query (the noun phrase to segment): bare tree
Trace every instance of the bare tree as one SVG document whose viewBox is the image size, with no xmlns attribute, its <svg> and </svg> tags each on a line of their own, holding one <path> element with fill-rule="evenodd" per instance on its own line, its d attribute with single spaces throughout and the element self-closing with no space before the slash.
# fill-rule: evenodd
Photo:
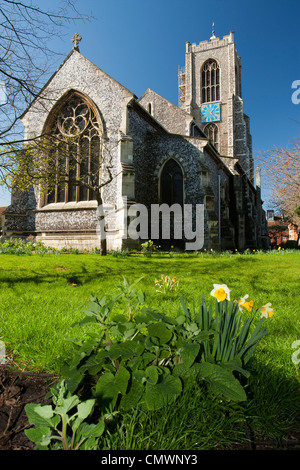
<svg viewBox="0 0 300 470">
<path fill-rule="evenodd" d="M 31 1 L 25 0 L 1 0 L 0 7 L 0 146 L 2 158 L 0 164 L 3 172 L 8 163 L 3 156 L 10 145 L 17 140 L 22 140 L 23 129 L 20 123 L 20 117 L 27 107 L 38 94 L 53 64 L 53 60 L 57 60 L 58 53 L 51 48 L 53 36 L 61 37 L 65 25 L 69 22 L 77 20 L 83 20 L 84 16 L 76 10 L 75 1 L 67 0 L 61 2 L 61 7 L 55 11 L 50 8 L 45 11 Z"/>
<path fill-rule="evenodd" d="M 59 55 L 51 49 L 51 37 L 61 35 L 66 22 L 87 19 L 75 9 L 76 0 L 68 0 L 62 1 L 60 10 L 42 9 L 31 1 L 1 0 L 0 7 L 0 179 L 0 183 L 12 187 L 14 192 L 28 190 L 32 187 L 38 188 L 39 197 L 46 203 L 56 202 L 58 198 L 63 198 L 71 191 L 84 192 L 86 200 L 96 200 L 98 205 L 98 224 L 101 236 L 100 251 L 102 255 L 106 255 L 106 243 L 102 194 L 102 188 L 111 182 L 113 178 L 111 162 L 114 144 L 110 142 L 109 147 L 89 109 L 82 104 L 76 107 L 81 110 L 69 127 L 71 117 L 66 116 L 63 132 L 58 132 L 55 126 L 46 133 L 24 140 L 20 118 L 35 99 L 45 103 L 50 99 L 43 85 L 50 76 L 54 61 Z M 88 132 L 84 134 L 85 127 L 88 127 Z M 86 148 L 93 148 L 92 152 Z"/>
<path fill-rule="evenodd" d="M 300 226 L 300 217 L 299 213 L 300 199 L 300 139 L 296 138 L 288 148 L 275 148 L 274 150 L 266 151 L 260 156 L 262 173 L 265 178 L 269 183 L 271 191 L 271 196 L 274 207 L 278 208 L 283 216 L 296 225 Z"/>
<path fill-rule="evenodd" d="M 78 96 L 74 96 L 72 100 L 67 102 L 56 116 L 48 133 L 33 138 L 20 149 L 15 147 L 11 149 L 10 161 L 11 165 L 10 172 L 13 187 L 15 191 L 27 191 L 33 186 L 37 188 L 38 197 L 40 205 L 81 200 L 87 201 L 96 200 L 98 223 L 97 228 L 100 240 L 100 255 L 106 255 L 107 251 L 102 189 L 112 181 L 114 176 L 113 157 L 119 144 L 119 139 L 114 142 L 112 138 L 108 141 L 105 137 L 91 107 Z"/>
</svg>

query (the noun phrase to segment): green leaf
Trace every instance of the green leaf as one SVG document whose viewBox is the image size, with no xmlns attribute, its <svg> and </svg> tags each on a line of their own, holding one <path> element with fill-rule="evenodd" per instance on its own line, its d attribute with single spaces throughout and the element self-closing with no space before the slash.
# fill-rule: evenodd
<svg viewBox="0 0 300 470">
<path fill-rule="evenodd" d="M 220 365 L 207 362 L 200 364 L 199 371 L 202 377 L 206 379 L 208 382 L 212 391 L 218 395 L 223 395 L 227 399 L 237 401 L 245 401 L 247 398 L 244 389 L 240 383 L 233 375 L 229 370 L 227 370 Z"/>
<path fill-rule="evenodd" d="M 200 365 L 196 363 L 190 367 L 189 367 L 184 363 L 175 366 L 172 372 L 172 375 L 176 377 L 180 377 L 183 381 L 185 383 L 189 382 L 194 381 L 196 380 L 199 374 L 198 366 Z"/>
<path fill-rule="evenodd" d="M 186 318 L 189 320 L 191 319 L 189 310 L 186 305 L 185 301 L 181 296 L 180 300 L 183 312 L 184 312 Z"/>
<path fill-rule="evenodd" d="M 162 314 L 156 312 L 150 309 L 143 308 L 143 310 L 142 311 L 149 315 L 150 319 L 162 322 L 166 324 L 175 325 L 177 324 L 177 322 L 174 318 L 166 316 Z"/>
<path fill-rule="evenodd" d="M 211 381 L 210 386 L 214 393 L 223 395 L 227 399 L 235 401 L 246 401 L 247 397 L 244 389 L 240 383 L 232 374 L 227 373 L 222 373 L 218 372 L 215 377 L 210 377 Z"/>
<path fill-rule="evenodd" d="M 163 322 L 159 322 L 159 323 L 150 324 L 148 327 L 148 333 L 150 337 L 155 337 L 159 339 L 161 345 L 162 344 L 166 344 L 172 337 L 172 333 Z"/>
<path fill-rule="evenodd" d="M 81 444 L 79 447 L 79 450 L 98 450 L 98 440 L 94 438 L 86 438 Z"/>
<path fill-rule="evenodd" d="M 78 386 L 81 382 L 84 376 L 84 371 L 82 370 L 73 369 L 69 370 L 68 371 L 68 372 L 64 374 L 65 378 L 65 380 L 68 390 L 72 393 L 74 393 Z"/>
<path fill-rule="evenodd" d="M 145 399 L 147 406 L 149 410 L 155 410 L 159 409 L 173 401 L 179 396 L 182 390 L 182 384 L 180 379 L 171 375 L 162 376 L 160 381 L 155 385 L 148 383 L 146 385 Z"/>
<path fill-rule="evenodd" d="M 146 368 L 145 373 L 146 378 L 148 383 L 152 384 L 156 384 L 157 381 L 160 373 L 160 371 L 159 367 L 155 366 L 150 366 Z"/>
<path fill-rule="evenodd" d="M 182 343 L 182 344 L 179 350 L 183 363 L 188 367 L 192 365 L 196 358 L 200 349 L 200 345 L 196 343 Z"/>
<path fill-rule="evenodd" d="M 229 361 L 225 363 L 220 364 L 223 368 L 227 368 L 231 371 L 235 371 L 234 370 L 240 373 L 246 377 L 247 378 L 249 378 L 250 374 L 248 371 L 242 368 L 242 363 L 241 359 L 237 358 L 235 360 Z"/>
<path fill-rule="evenodd" d="M 120 408 L 124 409 L 126 411 L 136 407 L 141 401 L 145 392 L 145 387 L 142 382 L 143 377 L 143 373 L 139 376 L 133 375 L 131 383 L 130 388 L 125 395 L 122 396 L 120 403 Z M 145 371 L 140 371 L 143 372 Z"/>
<path fill-rule="evenodd" d="M 80 399 L 75 395 L 68 397 L 63 399 L 63 401 L 61 405 L 56 407 L 55 411 L 57 414 L 66 415 L 69 411 L 80 403 Z"/>
<path fill-rule="evenodd" d="M 104 364 L 105 360 L 105 358 L 97 356 L 99 355 L 97 354 L 92 354 L 94 355 L 90 356 L 80 368 L 81 373 L 82 373 L 87 370 L 90 375 L 96 375 L 102 368 Z"/>
<path fill-rule="evenodd" d="M 87 418 L 89 416 L 93 409 L 95 402 L 95 400 L 94 399 L 90 399 L 88 400 L 80 403 L 77 407 L 78 413 L 78 417 L 79 417 L 83 420 Z"/>
<path fill-rule="evenodd" d="M 180 325 L 184 324 L 186 320 L 186 319 L 185 315 L 180 315 L 176 317 L 176 322 Z"/>
<path fill-rule="evenodd" d="M 94 399 L 90 399 L 86 401 L 79 403 L 77 407 L 77 414 L 76 412 L 77 417 L 76 418 L 72 425 L 72 431 L 76 431 L 81 424 L 91 413 L 93 409 L 95 404 L 95 400 Z"/>
<path fill-rule="evenodd" d="M 44 428 L 48 427 L 52 425 L 51 420 L 51 419 L 53 415 L 53 410 L 51 406 L 49 405 L 43 406 L 39 404 L 37 404 L 31 403 L 33 404 L 28 404 L 25 406 L 25 410 L 30 424 L 33 424 L 38 427 L 44 427 Z"/>
<path fill-rule="evenodd" d="M 117 343 L 112 345 L 107 353 L 107 357 L 109 357 L 114 360 L 120 358 L 124 361 L 135 356 L 139 356 L 143 351 L 144 350 L 144 346 L 138 343 L 137 343 L 130 341 L 126 341 L 128 342 L 121 343 Z"/>
<path fill-rule="evenodd" d="M 95 393 L 97 398 L 100 402 L 100 406 L 103 408 L 107 408 L 111 405 L 114 406 L 117 400 L 119 393 L 123 395 L 126 391 L 130 377 L 130 374 L 124 366 L 120 366 L 116 374 L 115 375 L 110 372 L 104 373 L 99 379 L 96 385 Z"/>
<path fill-rule="evenodd" d="M 83 437 L 91 438 L 95 438 L 100 437 L 103 433 L 105 429 L 105 425 L 103 421 L 100 421 L 96 424 L 91 424 L 83 423 L 80 428 L 80 432 Z"/>
<path fill-rule="evenodd" d="M 36 428 L 32 428 L 24 430 L 26 436 L 33 442 L 42 446 L 47 446 L 50 444 L 51 440 L 51 429 L 48 427 L 40 427 Z"/>
</svg>

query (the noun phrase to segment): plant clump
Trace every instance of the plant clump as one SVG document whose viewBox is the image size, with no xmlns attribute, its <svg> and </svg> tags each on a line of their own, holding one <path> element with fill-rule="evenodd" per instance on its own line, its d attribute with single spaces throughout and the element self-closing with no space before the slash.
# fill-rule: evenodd
<svg viewBox="0 0 300 470">
<path fill-rule="evenodd" d="M 254 310 L 251 304 L 250 313 L 243 322 L 240 308 L 245 305 L 247 296 L 239 300 L 229 300 L 229 290 L 226 285 L 214 285 L 211 295 L 214 299 L 208 306 L 203 293 L 201 305 L 196 307 L 194 300 L 191 307 L 182 297 L 176 314 L 172 317 L 145 306 L 143 293 L 136 289 L 140 279 L 131 284 L 126 279 L 119 285 L 117 293 L 99 299 L 92 294 L 83 319 L 72 327 L 92 327 L 84 340 L 76 343 L 76 352 L 63 369 L 61 381 L 51 391 L 54 406 L 27 405 L 26 410 L 31 424 L 36 427 L 26 431 L 27 436 L 36 443 L 38 449 L 99 449 L 101 437 L 106 431 L 106 422 L 117 415 L 139 409 L 146 413 L 177 405 L 176 402 L 189 387 L 202 387 L 225 400 L 239 403 L 247 400 L 244 383 L 250 374 L 246 367 L 260 341 L 268 333 L 264 325 L 269 305 Z M 120 303 L 123 307 L 122 313 L 115 313 L 114 307 Z M 261 313 L 260 319 L 256 321 L 257 313 Z"/>
</svg>

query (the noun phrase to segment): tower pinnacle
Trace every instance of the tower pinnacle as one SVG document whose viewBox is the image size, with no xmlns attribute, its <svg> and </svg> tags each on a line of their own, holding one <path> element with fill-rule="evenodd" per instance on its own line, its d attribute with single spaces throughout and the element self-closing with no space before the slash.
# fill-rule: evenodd
<svg viewBox="0 0 300 470">
<path fill-rule="evenodd" d="M 214 21 L 212 24 L 212 35 L 210 39 L 210 40 L 215 39 L 216 39 L 214 27 L 215 25 Z"/>
</svg>

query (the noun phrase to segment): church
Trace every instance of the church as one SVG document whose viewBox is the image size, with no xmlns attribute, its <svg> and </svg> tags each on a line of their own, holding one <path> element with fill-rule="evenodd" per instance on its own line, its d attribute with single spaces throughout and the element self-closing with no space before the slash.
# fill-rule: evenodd
<svg viewBox="0 0 300 470">
<path fill-rule="evenodd" d="M 94 161 L 102 161 L 104 149 L 109 159 L 110 177 L 101 189 L 105 220 L 105 233 L 108 250 L 135 249 L 148 238 L 142 233 L 139 239 L 131 239 L 126 230 L 129 209 L 138 203 L 151 210 L 152 205 L 201 205 L 203 209 L 203 250 L 243 250 L 269 247 L 265 213 L 262 206 L 259 168 L 254 168 L 249 118 L 243 111 L 241 59 L 238 55 L 233 32 L 221 38 L 216 37 L 213 30 L 211 39 L 198 43 L 186 43 L 185 66 L 178 71 L 178 105 L 172 104 L 149 87 L 140 98 L 87 59 L 79 51 L 80 35 L 73 36 L 74 47 L 22 116 L 25 141 L 49 132 L 59 138 L 70 132 L 78 137 L 77 151 L 83 163 L 70 170 L 78 179 L 83 168 L 92 167 Z M 98 205 L 93 192 L 89 187 L 67 184 L 54 184 L 51 191 L 45 193 L 37 185 L 27 192 L 14 192 L 10 205 L 5 211 L 2 222 L 3 238 L 32 236 L 46 245 L 59 248 L 66 247 L 88 250 L 99 247 L 99 237 L 97 209 Z M 182 247 L 184 236 L 180 239 L 172 232 L 168 240 L 158 238 L 154 243 Z M 106 170 L 99 168 L 99 179 L 106 179 Z M 67 157 L 65 167 L 68 172 Z"/>
</svg>

